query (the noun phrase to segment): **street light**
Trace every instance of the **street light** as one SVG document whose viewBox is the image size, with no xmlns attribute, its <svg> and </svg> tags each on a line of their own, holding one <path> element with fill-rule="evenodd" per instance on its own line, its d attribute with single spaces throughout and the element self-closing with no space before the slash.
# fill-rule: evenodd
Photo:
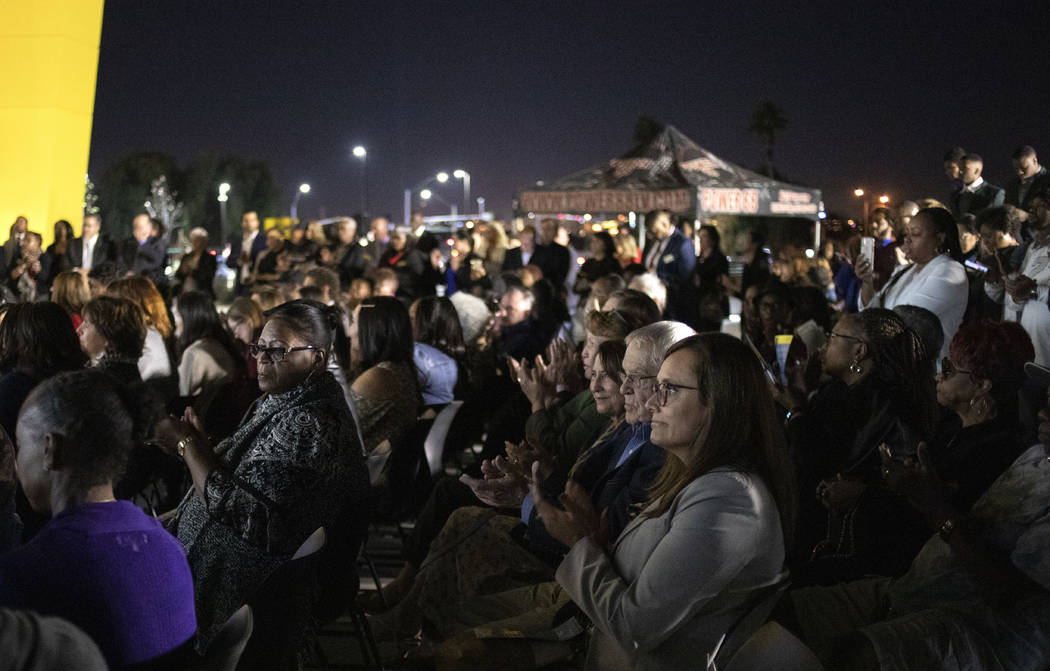
<svg viewBox="0 0 1050 671">
<path fill-rule="evenodd" d="M 228 194 L 231 188 L 231 184 L 223 182 L 219 186 L 218 195 L 217 199 L 220 205 L 220 250 L 225 249 L 227 219 L 227 208 Z"/>
<path fill-rule="evenodd" d="M 464 197 L 463 195 L 464 210 L 469 212 L 470 198 L 470 188 L 471 176 L 466 170 L 458 169 L 452 173 L 455 178 L 463 181 L 463 187 Z"/>
<path fill-rule="evenodd" d="M 865 196 L 865 192 L 863 188 L 856 188 L 853 193 L 858 198 L 862 199 L 863 209 L 863 219 L 861 223 L 862 231 L 866 236 L 868 233 L 868 215 L 869 205 L 868 200 Z"/>
<path fill-rule="evenodd" d="M 296 225 L 298 221 L 297 214 L 297 208 L 299 200 L 301 196 L 310 192 L 311 188 L 309 184 L 303 182 L 299 187 L 293 199 L 291 207 L 291 214 L 292 226 Z"/>
<path fill-rule="evenodd" d="M 361 171 L 362 215 L 366 214 L 368 209 L 368 195 L 367 172 L 367 151 L 365 147 L 360 145 L 355 145 L 352 150 L 352 154 L 361 161 Z"/>
<path fill-rule="evenodd" d="M 883 205 L 887 205 L 885 204 L 889 203 L 890 199 L 888 195 L 883 195 L 879 197 L 879 202 Z"/>
<path fill-rule="evenodd" d="M 436 174 L 436 180 L 440 183 L 445 183 L 449 180 L 449 176 L 447 172 L 442 171 Z"/>
<path fill-rule="evenodd" d="M 420 197 L 424 200 L 429 200 L 433 196 L 433 192 L 429 189 L 423 189 L 420 193 Z"/>
</svg>

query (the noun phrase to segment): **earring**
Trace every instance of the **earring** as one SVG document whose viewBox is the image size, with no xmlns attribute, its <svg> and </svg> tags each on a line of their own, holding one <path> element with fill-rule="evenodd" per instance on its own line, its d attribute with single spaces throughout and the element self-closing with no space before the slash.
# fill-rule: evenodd
<svg viewBox="0 0 1050 671">
<path fill-rule="evenodd" d="M 854 374 L 859 374 L 864 371 L 859 364 L 859 360 L 855 359 L 849 366 L 848 371 Z"/>
</svg>

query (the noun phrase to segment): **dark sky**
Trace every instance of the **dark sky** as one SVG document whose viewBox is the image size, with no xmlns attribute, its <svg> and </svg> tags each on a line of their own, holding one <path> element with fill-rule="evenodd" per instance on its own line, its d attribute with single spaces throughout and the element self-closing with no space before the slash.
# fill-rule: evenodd
<svg viewBox="0 0 1050 671">
<path fill-rule="evenodd" d="M 725 159 L 753 168 L 761 161 L 760 144 L 746 131 L 750 115 L 761 100 L 774 100 L 790 123 L 777 143 L 777 168 L 794 181 L 823 188 L 829 209 L 858 210 L 850 192 L 857 185 L 901 199 L 946 194 L 939 159 L 955 143 L 984 156 L 986 177 L 1001 184 L 1008 177 L 1010 153 L 1019 144 L 1032 144 L 1050 165 L 1050 13 L 1043 3 L 830 3 L 791 9 L 782 3 L 648 2 L 630 3 L 536 2 L 222 2 L 106 0 L 89 170 L 96 176 L 124 153 L 144 149 L 167 151 L 184 163 L 202 150 L 228 151 L 269 161 L 282 190 L 285 210 L 298 183 L 308 181 L 314 190 L 300 205 L 301 216 L 348 213 L 361 208 L 361 164 L 349 152 L 357 142 L 367 147 L 371 211 L 401 214 L 402 191 L 442 169 L 464 168 L 473 175 L 472 194 L 506 217 L 514 190 L 604 161 L 629 150 L 634 119 L 644 113 L 669 123 Z M 457 204 L 463 194 L 457 181 L 437 191 Z"/>
</svg>

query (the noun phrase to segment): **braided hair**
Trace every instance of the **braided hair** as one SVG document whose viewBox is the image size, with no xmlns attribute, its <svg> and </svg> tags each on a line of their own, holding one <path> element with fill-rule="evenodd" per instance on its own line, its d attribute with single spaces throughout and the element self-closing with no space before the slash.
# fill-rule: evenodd
<svg viewBox="0 0 1050 671">
<path fill-rule="evenodd" d="M 874 364 L 871 375 L 894 409 L 897 416 L 924 435 L 930 435 L 936 422 L 937 408 L 935 384 L 929 370 L 929 356 L 919 336 L 892 310 L 880 308 L 870 308 L 853 315 L 864 335 Z"/>
</svg>

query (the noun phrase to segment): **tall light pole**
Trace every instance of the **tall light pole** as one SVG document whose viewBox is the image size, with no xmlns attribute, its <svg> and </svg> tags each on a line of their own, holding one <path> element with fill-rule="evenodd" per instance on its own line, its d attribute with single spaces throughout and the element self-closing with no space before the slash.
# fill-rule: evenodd
<svg viewBox="0 0 1050 671">
<path fill-rule="evenodd" d="M 227 209 L 228 194 L 231 188 L 231 184 L 223 182 L 219 186 L 218 197 L 217 199 L 220 205 L 220 233 L 219 237 L 220 245 L 220 250 L 224 250 L 226 241 Z"/>
<path fill-rule="evenodd" d="M 304 183 L 299 185 L 292 202 L 291 209 L 291 218 L 293 226 L 297 225 L 298 221 L 297 212 L 297 207 L 301 196 L 310 192 L 311 188 L 309 184 Z"/>
<path fill-rule="evenodd" d="M 863 219 L 861 223 L 862 235 L 869 235 L 868 225 L 869 211 L 869 204 L 864 189 L 858 188 L 853 191 L 855 197 L 862 199 L 863 209 Z"/>
<path fill-rule="evenodd" d="M 366 215 L 368 208 L 368 195 L 367 172 L 367 151 L 363 145 L 355 145 L 352 150 L 353 155 L 361 161 L 361 171 L 362 215 Z"/>
<path fill-rule="evenodd" d="M 471 201 L 470 200 L 470 188 L 471 176 L 466 170 L 458 169 L 453 172 L 453 177 L 454 177 L 463 181 L 463 194 L 464 212 L 469 213 Z"/>
</svg>

